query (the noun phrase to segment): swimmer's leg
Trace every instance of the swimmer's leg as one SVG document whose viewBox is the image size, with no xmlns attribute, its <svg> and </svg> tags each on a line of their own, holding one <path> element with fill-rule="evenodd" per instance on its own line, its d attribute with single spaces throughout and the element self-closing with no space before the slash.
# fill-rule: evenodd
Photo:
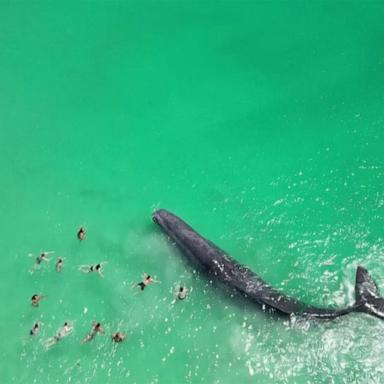
<svg viewBox="0 0 384 384">
<path fill-rule="evenodd" d="M 135 296 L 139 294 L 144 290 L 145 286 L 146 285 L 142 282 L 138 283 L 133 284 L 132 289 L 137 289 L 135 288 L 140 287 L 140 290 L 137 290 L 134 294 Z"/>
<path fill-rule="evenodd" d="M 135 287 L 140 287 L 141 290 L 144 290 L 145 286 L 146 285 L 142 282 L 138 282 L 140 283 L 134 283 L 131 285 L 132 289 L 137 288 Z M 143 287 L 144 285 L 144 289 Z"/>
<path fill-rule="evenodd" d="M 51 337 L 46 340 L 42 342 L 44 348 L 47 349 L 51 348 L 54 345 L 58 342 L 57 338 L 53 337 Z"/>
<path fill-rule="evenodd" d="M 78 270 L 84 273 L 89 273 L 91 270 L 90 271 L 91 265 L 80 265 L 78 268 Z"/>
<path fill-rule="evenodd" d="M 96 333 L 93 332 L 89 334 L 81 340 L 81 344 L 82 344 L 86 343 L 90 341 L 95 337 Z"/>
</svg>

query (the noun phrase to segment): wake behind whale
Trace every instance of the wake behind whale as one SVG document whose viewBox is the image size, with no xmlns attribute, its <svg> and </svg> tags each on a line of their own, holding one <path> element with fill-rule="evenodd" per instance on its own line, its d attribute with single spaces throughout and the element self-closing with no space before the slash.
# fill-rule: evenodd
<svg viewBox="0 0 384 384">
<path fill-rule="evenodd" d="M 318 319 L 333 319 L 354 312 L 364 312 L 384 319 L 384 299 L 380 297 L 378 287 L 365 268 L 358 266 L 356 273 L 355 292 L 355 304 L 346 308 L 338 309 L 315 307 L 288 296 L 266 283 L 262 278 L 245 266 L 239 263 L 210 241 L 199 234 L 180 218 L 166 210 L 160 209 L 153 214 L 153 220 L 176 244 L 191 263 L 197 266 L 238 291 L 248 299 L 261 305 L 266 306 L 286 315 L 295 315 Z"/>
</svg>

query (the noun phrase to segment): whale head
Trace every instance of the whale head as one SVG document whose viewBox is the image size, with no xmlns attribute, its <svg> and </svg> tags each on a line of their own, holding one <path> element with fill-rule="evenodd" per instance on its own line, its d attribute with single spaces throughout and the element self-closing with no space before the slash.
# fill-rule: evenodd
<svg viewBox="0 0 384 384">
<path fill-rule="evenodd" d="M 153 213 L 152 220 L 160 227 L 163 232 L 167 234 L 174 243 L 182 250 L 184 255 L 192 262 L 196 265 L 205 269 L 209 269 L 213 258 L 212 253 L 215 248 L 213 245 L 196 233 L 190 226 L 177 216 L 164 209 L 159 209 Z"/>
<path fill-rule="evenodd" d="M 175 231 L 180 225 L 180 219 L 171 213 L 164 209 L 160 209 L 156 211 L 155 211 L 152 216 L 152 220 L 167 233 L 169 234 Z"/>
</svg>

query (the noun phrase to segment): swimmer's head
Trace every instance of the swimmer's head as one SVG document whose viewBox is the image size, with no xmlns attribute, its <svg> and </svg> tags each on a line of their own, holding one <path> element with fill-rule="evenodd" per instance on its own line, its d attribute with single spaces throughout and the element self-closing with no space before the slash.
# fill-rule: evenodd
<svg viewBox="0 0 384 384">
<path fill-rule="evenodd" d="M 149 274 L 146 279 L 148 280 L 152 278 L 151 277 Z"/>
<path fill-rule="evenodd" d="M 64 326 L 68 326 L 68 323 L 66 322 L 65 321 Z"/>
<path fill-rule="evenodd" d="M 182 292 L 184 289 L 185 288 L 181 286 L 179 289 L 179 292 Z"/>
<path fill-rule="evenodd" d="M 85 231 L 83 227 L 81 227 L 78 232 L 77 235 L 80 240 L 83 240 L 84 239 L 86 235 Z"/>
<path fill-rule="evenodd" d="M 96 268 L 96 270 L 100 269 L 101 267 L 100 263 L 99 265 L 98 263 L 95 268 Z"/>
</svg>

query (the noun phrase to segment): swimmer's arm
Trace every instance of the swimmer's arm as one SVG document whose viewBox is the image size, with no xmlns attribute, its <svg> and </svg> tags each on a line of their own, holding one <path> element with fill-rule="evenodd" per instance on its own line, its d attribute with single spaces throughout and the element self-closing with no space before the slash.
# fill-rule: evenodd
<svg viewBox="0 0 384 384">
<path fill-rule="evenodd" d="M 44 251 L 42 254 L 45 256 L 41 258 L 41 260 L 48 261 L 52 260 L 51 259 L 51 258 L 46 257 L 51 254 L 53 254 L 56 252 L 54 251 Z"/>
</svg>

